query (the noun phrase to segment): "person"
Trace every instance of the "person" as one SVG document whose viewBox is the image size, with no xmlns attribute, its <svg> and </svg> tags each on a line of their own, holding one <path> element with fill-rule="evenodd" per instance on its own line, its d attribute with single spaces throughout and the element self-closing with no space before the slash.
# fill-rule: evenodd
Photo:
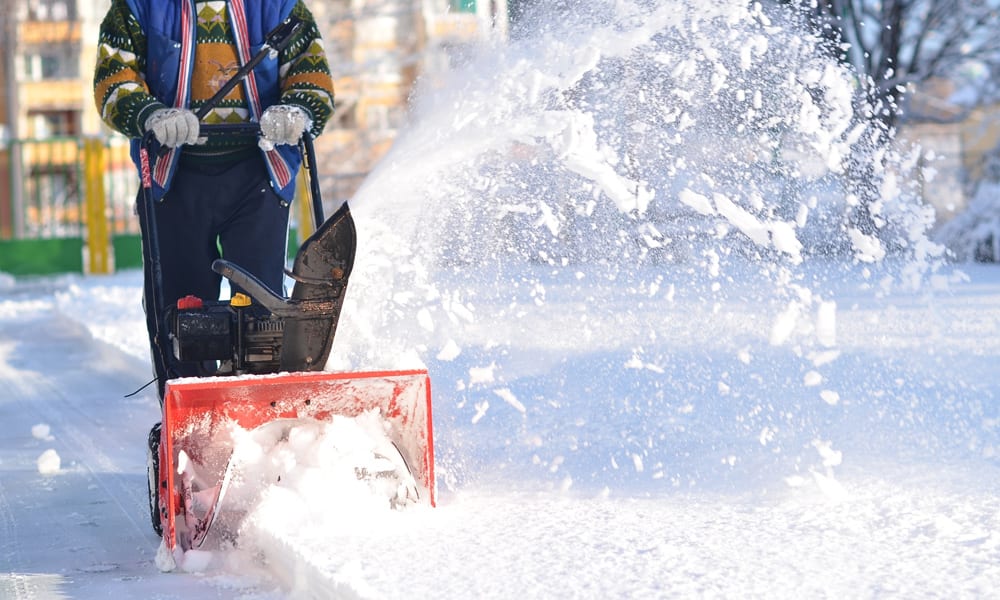
<svg viewBox="0 0 1000 600">
<path fill-rule="evenodd" d="M 210 266 L 220 255 L 244 268 L 280 294 L 283 286 L 290 202 L 294 194 L 296 174 L 302 160 L 298 143 L 303 133 L 319 136 L 334 110 L 333 80 L 319 30 L 303 0 L 114 0 L 100 25 L 98 57 L 94 75 L 94 97 L 103 122 L 132 139 L 132 156 L 141 177 L 143 136 L 148 138 L 151 165 L 148 190 L 140 190 L 137 203 L 144 249 L 144 307 L 154 370 L 161 404 L 167 379 L 205 374 L 198 366 L 176 361 L 165 335 L 157 332 L 164 316 L 151 308 L 159 297 L 168 306 L 188 295 L 217 301 L 221 290 L 221 278 Z M 271 52 L 236 86 L 199 120 L 198 113 L 259 49 L 268 33 L 291 16 L 303 23 L 279 52 Z M 259 135 L 199 137 L 200 124 L 259 123 Z M 150 230 L 141 202 L 153 201 L 162 295 L 157 296 L 149 244 Z"/>
</svg>

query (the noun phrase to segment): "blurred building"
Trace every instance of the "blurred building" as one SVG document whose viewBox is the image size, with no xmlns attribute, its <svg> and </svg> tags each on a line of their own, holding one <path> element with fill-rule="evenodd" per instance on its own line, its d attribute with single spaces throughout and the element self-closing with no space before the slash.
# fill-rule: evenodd
<svg viewBox="0 0 1000 600">
<path fill-rule="evenodd" d="M 323 187 L 333 187 L 335 196 L 346 199 L 360 180 L 388 150 L 406 119 L 408 101 L 418 77 L 430 77 L 450 67 L 466 46 L 508 34 L 507 0 L 329 0 L 325 2 L 311 2 L 310 6 L 324 33 L 328 56 L 335 81 L 337 109 L 323 136 L 317 140 L 317 153 L 321 158 L 320 170 L 324 177 L 334 176 L 334 183 Z"/>
<path fill-rule="evenodd" d="M 11 143 L 16 140 L 77 136 L 98 130 L 98 120 L 92 98 L 91 81 L 96 50 L 97 20 L 94 3 L 79 3 L 73 0 L 0 0 L 3 5 L 0 13 L 3 59 L 0 63 L 0 79 L 3 83 L 3 92 L 0 96 L 0 236 L 24 234 L 27 219 L 34 218 L 35 225 L 41 221 L 41 212 L 35 207 L 25 206 L 25 198 L 30 192 L 45 193 L 62 199 L 78 195 L 69 190 L 79 185 L 79 157 L 74 144 L 50 145 L 44 149 L 45 159 L 40 158 L 38 147 Z M 43 179 L 35 175 L 44 176 L 45 186 L 32 185 Z"/>
<path fill-rule="evenodd" d="M 1000 151 L 1000 104 L 964 101 L 962 92 L 952 80 L 937 78 L 922 83 L 918 88 L 911 90 L 906 100 L 904 115 L 899 128 L 900 139 L 919 148 L 921 163 L 927 175 L 921 183 L 923 200 L 935 208 L 937 223 L 945 223 L 964 210 L 976 191 L 977 184 L 987 178 L 986 167 L 991 157 Z"/>
</svg>

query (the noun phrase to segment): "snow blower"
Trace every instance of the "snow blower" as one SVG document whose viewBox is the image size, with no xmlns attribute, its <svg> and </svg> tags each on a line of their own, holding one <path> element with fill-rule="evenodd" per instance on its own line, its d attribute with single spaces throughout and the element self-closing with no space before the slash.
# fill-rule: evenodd
<svg viewBox="0 0 1000 600">
<path fill-rule="evenodd" d="M 190 297 L 175 299 L 162 298 L 155 216 L 150 188 L 151 139 L 144 140 L 140 152 L 144 193 L 143 213 L 150 226 L 144 259 L 150 262 L 156 292 L 148 309 L 161 316 L 157 339 L 168 340 L 175 361 L 213 366 L 206 376 L 170 379 L 164 386 L 161 423 L 150 432 L 149 489 L 152 523 L 170 554 L 200 547 L 220 513 L 225 511 L 223 500 L 233 480 L 233 427 L 252 430 L 275 426 L 287 429 L 290 423 L 322 423 L 338 417 L 352 418 L 375 412 L 382 420 L 384 439 L 375 444 L 373 462 L 355 467 L 358 480 L 370 479 L 394 507 L 415 502 L 435 505 L 435 488 L 430 380 L 425 370 L 344 373 L 323 371 L 331 349 L 355 255 L 356 231 L 347 202 L 329 219 L 324 218 L 311 137 L 304 135 L 302 142 L 316 230 L 298 249 L 289 277 L 294 281 L 291 297 L 283 297 L 236 264 L 220 259 L 211 268 L 229 280 L 235 292 L 228 301 Z M 265 54 L 286 43 L 296 23 L 287 23 L 270 34 L 267 45 L 216 94 L 220 98 Z M 202 125 L 201 136 L 260 134 L 257 124 Z"/>
<path fill-rule="evenodd" d="M 241 291 L 225 301 L 183 297 L 163 308 L 165 335 L 177 361 L 215 365 L 211 376 L 170 379 L 165 386 L 161 426 L 150 433 L 158 454 L 149 458 L 151 519 L 169 551 L 199 548 L 216 518 L 232 478 L 232 427 L 251 430 L 277 423 L 285 428 L 298 421 L 327 421 L 335 416 L 354 417 L 376 410 L 384 423 L 385 441 L 374 456 L 387 466 L 378 471 L 359 464 L 357 477 L 395 481 L 388 502 L 394 506 L 417 502 L 435 504 L 433 444 L 430 380 L 426 370 L 367 372 L 323 372 L 330 352 L 355 255 L 356 231 L 347 202 L 324 221 L 317 176 L 310 181 L 314 220 L 322 225 L 299 248 L 289 275 L 294 282 L 290 298 L 278 294 L 237 265 L 219 258 L 211 267 Z M 247 131 L 244 125 L 202 125 L 203 136 Z M 308 136 L 303 141 L 307 169 L 315 173 L 312 144 Z M 146 218 L 155 223 L 151 202 L 145 202 Z M 154 271 L 156 240 L 150 241 Z"/>
</svg>

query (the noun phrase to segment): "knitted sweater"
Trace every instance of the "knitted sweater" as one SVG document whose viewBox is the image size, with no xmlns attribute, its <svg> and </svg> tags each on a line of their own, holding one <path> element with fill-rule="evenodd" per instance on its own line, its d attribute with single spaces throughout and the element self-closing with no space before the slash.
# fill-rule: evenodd
<svg viewBox="0 0 1000 600">
<path fill-rule="evenodd" d="M 95 101 L 103 119 L 109 126 L 134 139 L 143 135 L 145 121 L 155 110 L 166 107 L 165 103 L 152 95 L 143 77 L 146 71 L 147 37 L 125 0 L 112 0 L 112 5 L 100 27 L 99 54 L 94 77 Z M 333 111 L 334 96 L 332 79 L 319 32 L 311 13 L 300 0 L 291 12 L 305 23 L 278 57 L 280 78 L 280 103 L 300 106 L 309 113 L 312 121 L 311 133 L 314 137 L 321 132 Z M 189 108 L 196 111 L 239 69 L 239 61 L 225 0 L 195 0 L 195 12 L 197 19 L 194 60 Z M 236 86 L 202 121 L 209 124 L 249 122 L 251 117 L 243 86 Z M 242 154 L 255 142 L 223 137 L 201 145 L 183 147 L 185 154 L 201 156 L 208 159 L 234 153 Z"/>
</svg>

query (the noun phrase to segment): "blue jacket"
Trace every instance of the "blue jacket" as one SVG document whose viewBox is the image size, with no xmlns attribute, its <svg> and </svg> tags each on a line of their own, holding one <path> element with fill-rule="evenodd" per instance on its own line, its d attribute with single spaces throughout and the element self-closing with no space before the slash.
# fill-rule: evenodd
<svg viewBox="0 0 1000 600">
<path fill-rule="evenodd" d="M 195 38 L 196 18 L 189 19 L 187 36 L 182 32 L 184 6 L 187 2 L 190 16 L 194 14 L 194 0 L 126 0 L 129 7 L 146 34 L 147 47 L 145 80 L 152 94 L 167 106 L 174 107 L 179 86 L 183 84 L 184 93 L 181 106 L 186 107 L 190 102 L 190 83 L 193 60 L 188 60 L 182 73 L 183 51 L 182 39 L 190 40 L 189 56 L 193 56 Z M 248 45 L 244 51 L 253 57 L 263 45 L 266 34 L 288 17 L 298 0 L 244 0 Z M 279 102 L 281 92 L 278 57 L 269 55 L 252 72 L 257 86 L 250 86 L 247 77 L 243 82 L 253 120 L 259 119 L 261 110 Z M 277 145 L 272 153 L 263 152 L 271 177 L 272 186 L 285 200 L 291 200 L 295 190 L 295 177 L 302 160 L 298 145 Z M 176 168 L 180 152 L 172 152 L 158 158 L 168 164 L 156 165 L 155 170 L 162 173 L 162 177 L 153 177 L 153 198 L 160 199 L 165 195 Z M 141 174 L 142 168 L 139 154 L 141 140 L 132 140 L 132 158 Z M 234 33 L 239 31 L 235 11 L 228 10 Z M 159 145 L 154 139 L 150 157 L 151 163 L 158 155 Z"/>
</svg>

